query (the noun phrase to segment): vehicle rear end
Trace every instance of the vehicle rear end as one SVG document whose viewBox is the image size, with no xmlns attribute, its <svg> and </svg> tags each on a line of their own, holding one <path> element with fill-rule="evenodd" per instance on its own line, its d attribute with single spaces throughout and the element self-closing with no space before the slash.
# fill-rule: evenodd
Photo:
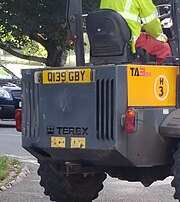
<svg viewBox="0 0 180 202">
<path fill-rule="evenodd" d="M 21 88 L 15 85 L 10 83 L 5 83 L 7 84 L 0 85 L 0 119 L 15 119 L 15 110 L 21 107 Z"/>
<path fill-rule="evenodd" d="M 111 11 L 98 11 L 90 16 L 87 28 L 90 41 L 90 65 L 85 65 L 83 48 L 82 17 L 81 1 L 69 0 L 68 23 L 71 38 L 75 40 L 76 63 L 78 67 L 66 68 L 51 68 L 27 70 L 22 70 L 22 90 L 23 94 L 22 107 L 22 121 L 20 111 L 17 111 L 18 129 L 22 129 L 22 146 L 37 158 L 40 164 L 38 173 L 41 177 L 40 183 L 45 189 L 45 194 L 50 196 L 51 201 L 75 201 L 80 202 L 91 201 L 98 197 L 98 192 L 102 190 L 106 174 L 123 180 L 134 181 L 141 181 L 146 187 L 156 180 L 161 180 L 170 175 L 170 169 L 173 163 L 172 156 L 176 148 L 176 139 L 166 137 L 160 134 L 160 127 L 164 120 L 180 106 L 176 95 L 179 90 L 179 86 L 176 87 L 176 80 L 179 73 L 178 67 L 149 65 L 147 66 L 130 64 L 135 59 L 129 48 L 130 30 L 122 17 Z M 109 23 L 113 26 L 100 26 Z M 122 29 L 117 29 L 122 26 Z"/>
<path fill-rule="evenodd" d="M 1 63 L 0 65 L 0 119 L 14 119 L 15 117 L 15 111 L 16 109 L 21 107 L 21 96 L 20 79 L 12 72 L 4 66 Z"/>
<path fill-rule="evenodd" d="M 83 166 L 91 165 L 104 167 L 149 167 L 171 163 L 172 160 L 171 151 L 174 145 L 159 135 L 159 127 L 164 118 L 172 111 L 176 108 L 175 94 L 176 90 L 173 80 L 179 71 L 174 67 L 151 67 L 134 65 L 120 66 L 110 65 L 108 66 L 95 67 L 63 68 L 51 68 L 27 70 L 23 70 L 22 75 L 22 90 L 23 94 L 22 107 L 22 146 L 38 158 L 49 160 L 53 159 L 59 162 L 70 162 L 79 163 Z M 164 76 L 160 74 L 165 71 Z"/>
</svg>

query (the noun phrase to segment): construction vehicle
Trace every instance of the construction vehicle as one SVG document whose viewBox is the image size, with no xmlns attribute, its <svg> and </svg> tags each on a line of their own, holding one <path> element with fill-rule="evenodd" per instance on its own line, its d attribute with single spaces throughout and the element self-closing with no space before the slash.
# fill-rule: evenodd
<svg viewBox="0 0 180 202">
<path fill-rule="evenodd" d="M 98 193 L 103 189 L 103 183 L 107 174 L 120 180 L 139 181 L 145 186 L 150 186 L 155 180 L 162 180 L 169 176 L 174 176 L 172 184 L 175 189 L 174 198 L 180 200 L 180 108 L 180 78 L 179 74 L 180 40 L 179 32 L 180 28 L 180 0 L 173 0 L 171 5 L 169 5 L 174 25 L 164 27 L 164 32 L 168 35 L 173 57 L 168 58 L 163 65 L 157 66 L 150 57 L 144 62 L 145 54 L 132 54 L 128 43 L 131 35 L 129 28 L 123 18 L 113 10 L 100 10 L 87 14 L 87 28 L 90 44 L 90 64 L 84 64 L 84 47 L 82 23 L 82 0 L 68 0 L 67 5 L 67 22 L 70 37 L 75 40 L 76 62 L 77 66 L 68 68 L 59 68 L 27 69 L 22 71 L 22 110 L 16 110 L 16 129 L 22 132 L 22 146 L 38 159 L 40 166 L 38 172 L 41 178 L 40 185 L 44 187 L 46 195 L 49 195 L 52 201 L 65 202 L 89 202 L 98 197 Z M 169 10 L 162 18 L 169 17 Z"/>
</svg>

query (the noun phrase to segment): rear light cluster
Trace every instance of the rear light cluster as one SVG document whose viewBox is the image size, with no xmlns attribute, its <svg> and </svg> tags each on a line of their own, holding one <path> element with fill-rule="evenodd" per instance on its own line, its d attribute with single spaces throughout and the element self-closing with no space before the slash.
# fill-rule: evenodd
<svg viewBox="0 0 180 202">
<path fill-rule="evenodd" d="M 125 129 L 127 133 L 134 133 L 136 131 L 135 120 L 136 113 L 134 109 L 132 108 L 128 108 L 125 115 Z"/>
<path fill-rule="evenodd" d="M 22 123 L 21 125 L 22 121 L 22 113 L 21 109 L 16 109 L 15 114 L 16 128 L 16 129 L 18 132 L 22 132 Z"/>
</svg>

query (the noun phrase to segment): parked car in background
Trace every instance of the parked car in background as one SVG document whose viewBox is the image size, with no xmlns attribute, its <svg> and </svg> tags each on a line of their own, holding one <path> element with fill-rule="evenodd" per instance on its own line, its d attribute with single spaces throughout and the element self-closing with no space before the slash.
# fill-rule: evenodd
<svg viewBox="0 0 180 202">
<path fill-rule="evenodd" d="M 0 65 L 0 119 L 14 119 L 15 117 L 15 109 L 21 107 L 21 79 L 17 77 L 14 73 L 1 64 Z"/>
</svg>

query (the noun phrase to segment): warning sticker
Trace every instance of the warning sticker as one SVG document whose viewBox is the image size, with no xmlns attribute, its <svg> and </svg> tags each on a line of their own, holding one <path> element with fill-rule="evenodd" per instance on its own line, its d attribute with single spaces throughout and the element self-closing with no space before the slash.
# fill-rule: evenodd
<svg viewBox="0 0 180 202">
<path fill-rule="evenodd" d="M 65 137 L 51 137 L 51 147 L 54 148 L 65 148 Z"/>
<path fill-rule="evenodd" d="M 86 147 L 86 138 L 82 138 L 74 137 L 75 138 L 71 138 L 71 148 L 76 148 L 85 149 Z"/>
</svg>

